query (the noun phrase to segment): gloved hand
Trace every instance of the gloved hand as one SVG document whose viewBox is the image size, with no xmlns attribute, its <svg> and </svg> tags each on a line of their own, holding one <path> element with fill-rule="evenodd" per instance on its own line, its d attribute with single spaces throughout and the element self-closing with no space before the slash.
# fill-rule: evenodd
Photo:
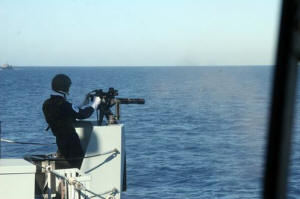
<svg viewBox="0 0 300 199">
<path fill-rule="evenodd" d="M 95 96 L 91 105 L 91 107 L 94 107 L 92 108 L 97 109 L 98 105 L 102 102 L 101 101 L 100 97 L 96 96 L 96 98 Z"/>
</svg>

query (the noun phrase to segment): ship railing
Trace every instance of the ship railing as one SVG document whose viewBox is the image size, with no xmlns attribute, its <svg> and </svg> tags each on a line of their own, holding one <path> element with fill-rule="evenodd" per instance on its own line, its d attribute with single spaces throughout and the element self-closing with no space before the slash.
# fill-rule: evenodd
<svg viewBox="0 0 300 199">
<path fill-rule="evenodd" d="M 51 165 L 46 167 L 42 167 L 42 169 L 45 169 L 47 178 L 47 183 L 46 185 L 48 190 L 48 194 L 43 198 L 51 198 L 56 195 L 55 193 L 60 194 L 61 198 L 80 199 L 89 199 L 93 198 L 108 199 L 115 199 L 116 194 L 120 192 L 115 188 L 99 194 L 94 192 L 89 189 L 89 181 L 91 180 L 90 176 L 86 175 L 81 175 L 79 170 L 75 168 L 71 169 L 66 169 L 52 170 Z M 53 177 L 52 179 L 51 175 L 55 176 L 56 183 L 52 183 Z M 54 188 L 53 184 L 56 184 Z"/>
</svg>

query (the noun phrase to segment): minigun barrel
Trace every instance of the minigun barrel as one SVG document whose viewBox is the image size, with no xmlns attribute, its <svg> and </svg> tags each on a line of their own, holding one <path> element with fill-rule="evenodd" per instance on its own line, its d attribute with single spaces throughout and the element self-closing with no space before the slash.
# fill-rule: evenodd
<svg viewBox="0 0 300 199">
<path fill-rule="evenodd" d="M 116 98 L 116 101 L 120 103 L 121 104 L 145 104 L 145 100 L 140 98 Z"/>
</svg>

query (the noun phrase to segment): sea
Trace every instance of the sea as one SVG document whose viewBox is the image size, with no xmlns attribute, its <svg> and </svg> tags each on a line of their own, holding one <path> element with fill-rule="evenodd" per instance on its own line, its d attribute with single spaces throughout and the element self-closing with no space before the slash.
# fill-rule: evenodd
<svg viewBox="0 0 300 199">
<path fill-rule="evenodd" d="M 55 138 L 50 131 L 44 131 L 47 126 L 42 113 L 42 105 L 51 93 L 51 80 L 55 75 L 60 73 L 67 74 L 72 80 L 69 99 L 73 104 L 79 104 L 84 100 L 84 95 L 95 89 L 106 89 L 113 87 L 119 91 L 119 97 L 138 98 L 145 98 L 145 105 L 121 105 L 121 123 L 125 124 L 126 134 L 127 178 L 127 190 L 122 197 L 126 199 L 251 199 L 262 198 L 262 189 L 269 117 L 272 88 L 273 72 L 273 66 L 227 66 L 225 67 L 17 67 L 12 70 L 0 70 L 0 106 L 1 138 L 24 142 L 34 142 L 48 144 L 55 143 Z M 289 173 L 288 192 L 288 199 L 296 199 L 300 197 L 300 96 L 298 91 L 293 132 L 292 151 Z M 25 155 L 32 154 L 48 154 L 56 151 L 56 145 L 43 146 L 14 144 L 1 142 L 1 158 L 21 158 Z M 95 114 L 90 118 L 96 120 Z"/>
</svg>

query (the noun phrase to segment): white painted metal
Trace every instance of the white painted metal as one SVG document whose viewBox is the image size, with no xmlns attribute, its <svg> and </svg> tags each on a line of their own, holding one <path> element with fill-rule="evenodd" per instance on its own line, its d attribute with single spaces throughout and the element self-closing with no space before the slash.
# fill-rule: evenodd
<svg viewBox="0 0 300 199">
<path fill-rule="evenodd" d="M 35 179 L 36 166 L 22 159 L 0 159 L 0 198 L 7 199 L 20 199 L 18 198 L 27 199 L 34 199 L 34 185 Z"/>
<path fill-rule="evenodd" d="M 56 179 L 56 188 L 57 192 L 62 193 L 66 193 L 67 198 L 85 199 L 87 197 L 84 197 L 90 194 L 85 190 L 90 190 L 90 185 L 91 177 L 87 175 L 83 175 L 79 169 L 75 168 L 73 169 L 62 169 L 51 171 L 56 174 L 55 175 Z M 62 178 L 58 176 L 63 176 L 63 178 Z M 62 190 L 62 186 L 63 188 L 65 190 Z M 78 190 L 80 190 L 80 194 L 79 192 Z M 67 178 L 68 182 L 66 180 Z M 80 186 L 77 185 L 81 184 L 80 185 Z M 69 190 L 68 191 L 68 192 L 65 191 Z M 74 183 L 71 182 L 73 181 Z"/>
<path fill-rule="evenodd" d="M 66 184 L 66 180 L 68 181 L 67 189 L 64 189 L 66 194 L 69 198 L 109 198 L 120 199 L 123 183 L 124 162 L 125 152 L 124 148 L 125 141 L 124 128 L 122 124 L 111 125 L 107 126 L 98 126 L 96 122 L 80 121 L 77 125 L 76 130 L 80 138 L 82 147 L 85 152 L 85 157 L 82 163 L 80 170 L 76 169 L 67 169 L 51 170 L 51 167 L 47 167 L 56 178 L 51 179 L 50 173 L 46 173 L 46 177 L 48 175 L 48 180 L 49 190 L 48 194 L 43 194 L 46 198 L 50 198 L 54 196 L 52 192 L 61 188 Z M 0 159 L 0 199 L 20 199 L 33 199 L 34 197 L 35 180 L 36 166 L 22 159 Z M 71 179 L 75 180 L 75 184 L 69 183 Z M 83 189 L 77 187 L 79 182 Z M 65 183 L 61 184 L 62 179 Z M 16 189 L 19 191 L 14 191 Z"/>
<path fill-rule="evenodd" d="M 98 126 L 96 122 L 81 121 L 77 125 L 76 130 L 81 140 L 82 148 L 86 151 L 85 156 L 91 156 L 105 153 L 112 150 L 116 149 L 120 153 L 109 153 L 105 155 L 97 156 L 90 158 L 85 158 L 82 163 L 81 170 L 84 174 L 91 176 L 90 186 L 90 190 L 98 194 L 108 192 L 114 189 L 117 189 L 119 193 L 114 197 L 117 199 L 121 197 L 120 194 L 122 188 L 124 165 L 124 145 L 125 143 L 124 128 L 122 124 L 111 125 L 107 126 Z"/>
</svg>

